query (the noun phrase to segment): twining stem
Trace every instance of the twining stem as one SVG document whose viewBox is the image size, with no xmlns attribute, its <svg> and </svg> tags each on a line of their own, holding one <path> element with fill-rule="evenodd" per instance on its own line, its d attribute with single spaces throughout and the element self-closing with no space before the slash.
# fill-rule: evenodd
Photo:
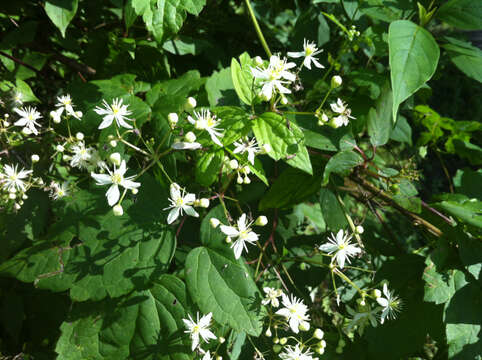
<svg viewBox="0 0 482 360">
<path fill-rule="evenodd" d="M 345 205 L 338 192 L 335 189 L 335 192 L 337 200 L 342 208 L 346 219 L 357 241 L 359 246 L 362 248 L 364 248 L 361 238 L 357 231 L 353 221 L 351 217 L 346 209 Z"/>
<path fill-rule="evenodd" d="M 364 292 L 349 279 L 346 275 L 336 268 L 331 272 L 334 273 L 335 273 L 340 277 L 347 282 L 353 287 L 362 295 L 364 295 Z"/>
<path fill-rule="evenodd" d="M 272 57 L 272 54 L 267 43 L 261 30 L 259 25 L 252 8 L 249 0 L 245 0 L 245 3 L 249 13 L 259 39 L 268 57 Z"/>
<path fill-rule="evenodd" d="M 330 87 L 329 91 L 327 92 L 320 105 L 315 112 L 315 114 L 320 112 L 323 107 L 323 106 L 331 92 L 332 92 L 333 88 Z"/>
</svg>

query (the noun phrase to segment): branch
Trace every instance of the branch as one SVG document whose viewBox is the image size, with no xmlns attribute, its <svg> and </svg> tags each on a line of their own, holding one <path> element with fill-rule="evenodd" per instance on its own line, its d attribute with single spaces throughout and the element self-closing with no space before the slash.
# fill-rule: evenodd
<svg viewBox="0 0 482 360">
<path fill-rule="evenodd" d="M 39 70 L 32 66 L 19 59 L 8 54 L 2 51 L 0 51 L 0 55 L 1 55 L 8 58 L 13 61 L 21 65 L 34 71 L 39 74 L 41 74 Z"/>
</svg>

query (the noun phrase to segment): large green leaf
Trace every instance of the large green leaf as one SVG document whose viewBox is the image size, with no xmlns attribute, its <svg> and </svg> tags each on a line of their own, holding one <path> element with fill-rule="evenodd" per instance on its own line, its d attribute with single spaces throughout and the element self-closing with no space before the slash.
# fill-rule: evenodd
<svg viewBox="0 0 482 360">
<path fill-rule="evenodd" d="M 329 229 L 334 232 L 344 228 L 348 225 L 344 212 L 340 204 L 337 200 L 335 194 L 330 190 L 326 188 L 320 188 L 320 202 L 322 214 L 326 224 Z"/>
<path fill-rule="evenodd" d="M 437 17 L 442 20 L 455 27 L 465 30 L 477 30 L 482 29 L 482 4 L 480 1 L 466 0 L 450 0 L 441 6 L 437 13 Z"/>
<path fill-rule="evenodd" d="M 323 176 L 323 185 L 325 185 L 329 182 L 329 178 L 331 173 L 336 173 L 342 175 L 348 175 L 353 168 L 362 164 L 364 159 L 358 154 L 353 151 L 342 151 L 331 157 L 326 165 L 325 170 Z"/>
<path fill-rule="evenodd" d="M 393 94 L 393 107 L 392 114 L 395 119 L 400 104 L 415 92 L 430 79 L 436 70 L 440 53 L 439 47 L 432 36 L 428 31 L 408 20 L 398 20 L 390 24 L 388 40 L 389 44 L 389 60 L 391 71 L 391 82 Z"/>
<path fill-rule="evenodd" d="M 149 290 L 134 292 L 127 297 L 119 300 L 107 300 L 100 302 L 79 303 L 75 304 L 68 319 L 61 325 L 61 335 L 55 348 L 59 360 L 144 359 L 180 360 L 191 360 L 190 352 L 189 339 L 182 339 L 182 331 L 185 327 L 182 321 L 189 313 L 193 314 L 184 282 L 171 275 L 162 275 Z"/>
<path fill-rule="evenodd" d="M 236 261 L 233 256 L 223 255 L 205 247 L 197 247 L 190 252 L 186 260 L 186 274 L 187 285 L 190 295 L 203 313 L 212 312 L 215 320 L 222 325 L 228 325 L 236 330 L 243 331 L 254 336 L 258 336 L 262 330 L 260 294 L 242 259 Z"/>
<path fill-rule="evenodd" d="M 468 76 L 482 83 L 482 50 L 473 46 L 470 43 L 447 37 L 445 38 L 450 42 L 442 46 L 448 52 L 450 59 L 455 65 L 460 70 Z"/>
<path fill-rule="evenodd" d="M 252 123 L 250 115 L 246 111 L 240 107 L 230 106 L 219 107 L 213 108 L 213 112 L 221 121 L 220 129 L 221 127 L 224 131 L 224 135 L 222 141 L 224 145 L 229 145 L 238 140 L 242 137 L 247 135 L 251 130 L 251 123 Z"/>
<path fill-rule="evenodd" d="M 75 15 L 77 11 L 78 5 L 78 0 L 47 0 L 45 4 L 45 11 L 50 19 L 53 23 L 60 31 L 63 37 L 65 37 L 65 32 L 67 27 Z"/>
<path fill-rule="evenodd" d="M 263 114 L 254 121 L 253 130 L 259 145 L 268 144 L 271 146 L 271 151 L 266 153 L 276 161 L 282 159 L 292 166 L 311 174 L 313 173 L 311 163 L 306 146 L 304 144 L 304 139 L 303 132 L 296 124 L 292 123 L 288 126 L 285 119 L 281 116 L 272 112 L 268 112 Z"/>
<path fill-rule="evenodd" d="M 231 71 L 232 81 L 235 90 L 239 97 L 241 101 L 248 105 L 251 105 L 255 96 L 255 95 L 252 89 L 254 84 L 254 78 L 251 72 L 251 67 L 254 67 L 255 65 L 250 57 L 247 53 L 243 53 L 240 57 L 240 63 L 234 57 L 231 62 Z"/>
<path fill-rule="evenodd" d="M 371 108 L 368 114 L 368 120 L 367 125 L 371 143 L 375 146 L 381 146 L 386 144 L 390 137 L 392 130 L 393 123 L 392 122 L 392 108 L 393 100 L 392 93 L 389 87 L 388 83 L 386 83 L 382 90 L 381 95 L 377 101 L 376 108 Z"/>
<path fill-rule="evenodd" d="M 443 210 L 456 217 L 468 224 L 481 228 L 482 228 L 482 201 L 473 201 L 466 199 L 460 201 L 448 200 L 435 204 Z"/>
<path fill-rule="evenodd" d="M 222 163 L 224 158 L 224 152 L 221 150 L 213 152 L 205 153 L 201 155 L 196 164 L 195 174 L 196 180 L 198 183 L 204 186 L 209 186 L 215 182 L 221 168 Z"/>
</svg>

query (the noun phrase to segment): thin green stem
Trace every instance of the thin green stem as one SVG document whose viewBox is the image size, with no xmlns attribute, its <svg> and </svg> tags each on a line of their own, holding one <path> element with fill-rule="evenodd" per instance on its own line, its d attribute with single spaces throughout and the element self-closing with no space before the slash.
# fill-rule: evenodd
<svg viewBox="0 0 482 360">
<path fill-rule="evenodd" d="M 318 113 L 323 107 L 323 106 L 331 92 L 332 92 L 333 88 L 330 87 L 329 91 L 327 92 L 320 105 L 315 112 L 316 113 Z"/>
<path fill-rule="evenodd" d="M 347 282 L 358 291 L 361 295 L 365 296 L 365 293 L 357 286 L 344 274 L 336 268 L 335 268 L 332 273 L 336 273 L 336 275 L 337 275 Z"/>
<path fill-rule="evenodd" d="M 262 45 L 268 57 L 272 57 L 272 54 L 267 43 L 261 30 L 258 22 L 256 18 L 250 2 L 249 0 L 245 0 L 245 3 L 249 13 L 254 26 L 255 30 Z"/>
<path fill-rule="evenodd" d="M 353 221 L 351 217 L 346 209 L 345 205 L 338 192 L 335 189 L 336 198 L 343 210 L 346 219 L 357 241 L 359 246 L 362 248 L 364 248 L 361 238 L 357 231 Z"/>
</svg>

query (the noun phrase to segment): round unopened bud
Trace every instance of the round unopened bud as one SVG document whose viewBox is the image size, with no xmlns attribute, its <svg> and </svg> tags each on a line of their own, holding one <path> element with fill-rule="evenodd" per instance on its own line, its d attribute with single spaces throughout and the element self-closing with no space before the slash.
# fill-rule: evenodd
<svg viewBox="0 0 482 360">
<path fill-rule="evenodd" d="M 190 143 L 192 143 L 196 141 L 196 135 L 192 132 L 188 132 L 185 136 L 185 140 Z"/>
<path fill-rule="evenodd" d="M 168 114 L 168 120 L 172 128 L 177 124 L 179 119 L 177 114 L 175 113 L 172 113 Z"/>
<path fill-rule="evenodd" d="M 199 202 L 199 206 L 204 208 L 208 208 L 210 203 L 209 199 L 205 198 L 201 198 Z"/>
<path fill-rule="evenodd" d="M 39 178 L 36 178 L 38 179 L 33 180 L 37 182 L 37 184 L 41 185 L 45 184 L 44 183 L 43 179 Z"/>
<path fill-rule="evenodd" d="M 132 188 L 131 191 L 132 194 L 135 195 L 137 194 L 139 190 L 137 189 L 139 188 Z"/>
<path fill-rule="evenodd" d="M 219 337 L 218 340 L 219 343 L 222 344 L 225 342 L 225 338 L 223 337 Z"/>
<path fill-rule="evenodd" d="M 325 340 L 321 340 L 318 344 L 318 347 L 323 348 L 327 347 L 326 346 L 326 342 Z"/>
<path fill-rule="evenodd" d="M 318 328 L 317 328 L 314 333 L 314 336 L 315 338 L 320 340 L 323 339 L 324 335 L 324 334 L 323 330 L 322 330 Z"/>
<path fill-rule="evenodd" d="M 39 161 L 40 160 L 39 155 L 35 154 L 34 153 L 31 157 L 32 164 L 33 163 L 35 163 Z"/>
<path fill-rule="evenodd" d="M 235 159 L 234 159 L 229 162 L 229 167 L 233 170 L 234 170 L 238 169 L 239 165 L 238 161 Z"/>
<path fill-rule="evenodd" d="M 286 344 L 288 339 L 285 337 L 284 337 L 280 339 L 280 343 L 281 345 L 285 345 Z"/>
<path fill-rule="evenodd" d="M 271 337 L 272 335 L 271 329 L 269 328 L 268 328 L 265 333 L 265 334 L 267 337 Z"/>
<path fill-rule="evenodd" d="M 363 226 L 359 225 L 355 228 L 356 233 L 361 234 L 363 234 L 364 230 Z"/>
<path fill-rule="evenodd" d="M 218 355 L 217 357 L 216 355 L 216 360 L 222 360 L 222 356 Z"/>
<path fill-rule="evenodd" d="M 84 138 L 84 134 L 82 132 L 78 132 L 76 135 L 76 139 L 80 141 L 82 141 Z"/>
<path fill-rule="evenodd" d="M 256 56 L 254 59 L 257 66 L 259 66 L 263 65 L 263 61 L 261 57 L 260 56 Z"/>
<path fill-rule="evenodd" d="M 225 242 L 228 244 L 230 244 L 232 241 L 230 237 L 228 235 L 225 239 Z"/>
<path fill-rule="evenodd" d="M 299 329 L 302 331 L 308 331 L 310 328 L 310 326 L 309 322 L 305 321 L 302 321 L 299 326 Z"/>
<path fill-rule="evenodd" d="M 25 127 L 22 129 L 22 133 L 24 133 L 26 135 L 30 135 L 32 132 L 29 128 Z"/>
<path fill-rule="evenodd" d="M 317 347 L 315 351 L 316 351 L 316 353 L 320 355 L 324 354 L 325 350 L 325 349 L 321 347 Z"/>
<path fill-rule="evenodd" d="M 250 178 L 247 176 L 245 176 L 244 179 L 244 184 L 250 184 L 251 182 Z"/>
<path fill-rule="evenodd" d="M 63 152 L 65 150 L 64 146 L 60 145 L 58 145 L 57 144 L 56 149 L 58 152 Z"/>
<path fill-rule="evenodd" d="M 244 180 L 239 174 L 237 178 L 237 183 L 239 184 L 243 184 L 244 182 Z"/>
<path fill-rule="evenodd" d="M 83 115 L 84 114 L 80 111 L 76 111 L 75 114 L 75 115 L 77 118 L 81 118 Z"/>
<path fill-rule="evenodd" d="M 117 145 L 117 141 L 115 140 L 111 140 L 109 143 L 111 147 L 116 147 Z"/>
<path fill-rule="evenodd" d="M 71 156 L 64 154 L 62 157 L 63 161 L 69 161 L 73 158 Z"/>
<path fill-rule="evenodd" d="M 19 210 L 21 207 L 21 205 L 17 203 L 14 204 L 14 209 L 17 210 Z"/>
<path fill-rule="evenodd" d="M 374 297 L 377 298 L 381 297 L 382 294 L 380 290 L 378 289 L 374 289 L 373 292 L 372 291 Z"/>
<path fill-rule="evenodd" d="M 279 353 L 281 350 L 282 348 L 283 347 L 278 344 L 276 344 L 273 346 L 273 350 L 275 353 Z"/>
<path fill-rule="evenodd" d="M 288 99 L 284 96 L 282 96 L 281 101 L 280 100 L 281 104 L 285 105 L 288 104 Z"/>
<path fill-rule="evenodd" d="M 3 123 L 5 127 L 9 127 L 10 126 L 10 122 L 6 121 L 3 122 Z"/>
<path fill-rule="evenodd" d="M 14 200 L 16 199 L 16 194 L 14 193 L 9 193 L 9 199 Z"/>
<path fill-rule="evenodd" d="M 268 153 L 272 151 L 272 148 L 270 144 L 263 144 L 261 148 L 262 148 L 263 153 Z"/>
<path fill-rule="evenodd" d="M 336 75 L 331 78 L 331 86 L 333 89 L 338 87 L 342 85 L 342 80 L 341 76 Z"/>
<path fill-rule="evenodd" d="M 9 118 L 9 114 L 7 113 L 5 113 L 4 116 L 5 119 L 8 119 Z"/>
<path fill-rule="evenodd" d="M 121 205 L 119 204 L 118 204 L 113 207 L 113 212 L 115 216 L 122 216 L 123 214 L 123 209 Z"/>
<path fill-rule="evenodd" d="M 193 97 L 189 97 L 186 101 L 184 108 L 188 111 L 194 109 L 197 105 L 197 101 Z"/>
<path fill-rule="evenodd" d="M 266 216 L 262 215 L 260 217 L 259 215 L 255 222 L 255 225 L 261 226 L 265 226 L 268 222 L 268 220 Z"/>
<path fill-rule="evenodd" d="M 279 342 L 279 338 L 277 337 L 276 337 L 273 339 L 273 343 L 276 344 L 280 343 Z"/>
<path fill-rule="evenodd" d="M 114 135 L 110 134 L 110 136 L 109 134 L 107 138 L 109 141 L 114 139 Z"/>
<path fill-rule="evenodd" d="M 217 228 L 219 226 L 220 222 L 217 218 L 210 218 L 210 224 L 213 228 Z"/>
<path fill-rule="evenodd" d="M 25 194 L 23 194 L 22 197 L 23 200 L 27 200 L 28 198 L 29 197 Z"/>
<path fill-rule="evenodd" d="M 110 154 L 109 160 L 115 165 L 118 166 L 121 164 L 121 155 L 117 152 Z"/>
</svg>

